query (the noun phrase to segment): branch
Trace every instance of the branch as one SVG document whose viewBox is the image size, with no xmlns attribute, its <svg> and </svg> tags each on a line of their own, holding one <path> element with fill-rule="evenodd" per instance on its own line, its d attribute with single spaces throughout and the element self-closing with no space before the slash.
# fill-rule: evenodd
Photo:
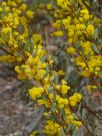
<svg viewBox="0 0 102 136">
<path fill-rule="evenodd" d="M 0 50 L 1 50 L 8 54 L 12 56 L 15 56 L 13 54 L 9 52 L 5 49 L 1 47 L 0 46 Z"/>
<path fill-rule="evenodd" d="M 91 8 L 90 9 L 90 5 L 89 7 L 84 0 L 82 0 L 83 4 L 85 5 L 87 9 L 97 17 L 101 19 L 102 19 L 102 16 L 100 15 Z"/>
</svg>

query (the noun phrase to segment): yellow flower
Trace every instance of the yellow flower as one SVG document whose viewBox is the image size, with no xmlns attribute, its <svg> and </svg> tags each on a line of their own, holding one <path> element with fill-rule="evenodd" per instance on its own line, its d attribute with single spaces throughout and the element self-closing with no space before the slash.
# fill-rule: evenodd
<svg viewBox="0 0 102 136">
<path fill-rule="evenodd" d="M 34 14 L 31 10 L 27 10 L 26 14 L 28 18 L 32 19 Z"/>
<path fill-rule="evenodd" d="M 86 9 L 84 9 L 79 12 L 81 12 L 81 16 L 86 20 L 89 20 L 90 15 L 89 17 L 89 11 Z"/>
<path fill-rule="evenodd" d="M 21 0 L 16 0 L 17 3 L 21 3 L 23 1 Z"/>
<path fill-rule="evenodd" d="M 79 127 L 83 125 L 81 121 L 79 121 L 73 120 L 72 123 L 76 126 L 74 127 Z"/>
<path fill-rule="evenodd" d="M 68 28 L 71 22 L 71 17 L 69 15 L 68 17 L 62 20 L 62 22 L 64 25 L 66 29 Z"/>
<path fill-rule="evenodd" d="M 9 12 L 10 10 L 10 8 L 6 6 L 5 8 L 5 12 Z"/>
<path fill-rule="evenodd" d="M 97 86 L 93 85 L 87 85 L 87 90 L 90 92 L 92 92 L 96 90 L 97 88 Z"/>
<path fill-rule="evenodd" d="M 7 34 L 7 33 L 12 31 L 12 28 L 10 27 L 5 28 L 7 27 L 3 28 L 2 27 L 2 32 L 3 34 Z"/>
<path fill-rule="evenodd" d="M 37 77 L 36 78 L 40 79 L 38 80 L 42 79 L 45 74 L 46 74 L 46 70 L 40 69 L 42 70 L 38 70 L 37 73 Z"/>
<path fill-rule="evenodd" d="M 67 52 L 70 54 L 76 53 L 76 52 L 75 48 L 71 47 L 68 47 Z"/>
<path fill-rule="evenodd" d="M 52 4 L 47 4 L 47 9 L 50 10 L 52 9 Z"/>
<path fill-rule="evenodd" d="M 60 85 L 56 85 L 55 88 L 56 89 L 59 91 L 60 91 L 61 87 Z"/>
<path fill-rule="evenodd" d="M 90 24 L 89 24 L 86 29 L 86 34 L 90 35 L 94 35 L 94 26 Z"/>
<path fill-rule="evenodd" d="M 50 35 L 53 36 L 58 36 L 59 37 L 64 35 L 63 31 L 58 31 L 54 32 Z"/>
<path fill-rule="evenodd" d="M 65 98 L 61 98 L 58 94 L 56 97 L 57 104 L 58 102 L 58 106 L 60 109 L 64 108 L 67 104 L 68 106 L 68 100 Z"/>
<path fill-rule="evenodd" d="M 38 134 L 38 130 L 36 130 L 32 132 L 29 136 L 36 136 Z"/>
<path fill-rule="evenodd" d="M 67 108 L 64 108 L 64 110 L 66 115 L 70 115 L 71 113 L 71 111 L 69 107 L 67 105 Z"/>
<path fill-rule="evenodd" d="M 2 12 L 2 8 L 0 6 L 0 12 Z"/>
<path fill-rule="evenodd" d="M 27 77 L 27 76 L 24 70 L 28 68 L 27 67 L 26 65 L 22 65 L 21 67 L 17 66 L 15 67 L 15 71 L 16 71 L 18 75 L 18 79 L 23 80 L 21 79 L 26 79 Z M 21 69 L 22 69 L 22 70 L 21 71 Z"/>
<path fill-rule="evenodd" d="M 41 68 L 46 68 L 47 64 L 46 63 L 42 63 L 41 66 Z"/>
<path fill-rule="evenodd" d="M 42 44 L 42 38 L 40 34 L 33 34 L 32 39 L 34 43 L 34 45 Z"/>
<path fill-rule="evenodd" d="M 92 73 L 90 73 L 88 68 L 84 68 L 86 69 L 82 72 L 81 73 L 82 76 L 86 77 L 90 77 L 90 74 Z"/>
<path fill-rule="evenodd" d="M 86 63 L 78 61 L 77 62 L 76 64 L 78 64 L 76 65 L 81 67 L 84 68 L 86 67 Z"/>
<path fill-rule="evenodd" d="M 73 37 L 75 33 L 74 32 L 73 30 L 72 30 L 68 32 L 68 36 L 71 37 Z"/>
<path fill-rule="evenodd" d="M 82 95 L 79 93 L 74 93 L 73 96 L 72 95 L 69 99 L 69 104 L 72 106 L 76 106 L 78 102 L 80 102 L 82 98 Z"/>
<path fill-rule="evenodd" d="M 23 10 L 26 10 L 27 8 L 27 6 L 24 2 L 21 6 L 22 11 Z"/>
<path fill-rule="evenodd" d="M 8 1 L 8 5 L 16 7 L 17 5 L 15 1 L 9 0 Z"/>
<path fill-rule="evenodd" d="M 73 119 L 74 121 L 74 116 L 72 115 L 68 115 L 66 118 L 66 123 L 68 124 L 72 123 Z"/>
<path fill-rule="evenodd" d="M 57 20 L 56 22 L 51 25 L 56 29 L 59 29 L 61 26 L 61 20 Z"/>
<path fill-rule="evenodd" d="M 15 57 L 13 56 L 7 55 L 3 55 L 1 56 L 0 57 L 0 62 L 10 62 L 10 63 L 15 61 Z"/>
<path fill-rule="evenodd" d="M 67 85 L 67 81 L 63 79 L 62 78 L 61 83 Z"/>
<path fill-rule="evenodd" d="M 70 86 L 69 86 L 62 84 L 61 89 L 62 94 L 66 94 L 70 89 Z"/>
<path fill-rule="evenodd" d="M 34 87 L 31 89 L 29 89 L 29 94 L 33 101 L 34 100 L 38 98 L 41 97 L 42 93 L 44 92 L 44 88 L 42 87 Z"/>
<path fill-rule="evenodd" d="M 67 0 L 57 0 L 57 5 L 64 9 L 68 10 L 68 6 L 69 6 L 71 2 L 69 0 L 65 1 Z"/>
<path fill-rule="evenodd" d="M 47 102 L 45 100 L 39 99 L 41 100 L 37 100 L 37 102 L 39 105 L 43 105 Z"/>
<path fill-rule="evenodd" d="M 60 135 L 59 134 L 61 130 L 61 126 L 57 123 L 50 120 L 47 120 L 45 127 L 43 131 L 43 133 L 47 135 L 53 136 L 57 135 L 55 136 L 62 136 Z"/>
<path fill-rule="evenodd" d="M 59 70 L 58 73 L 60 76 L 65 75 L 64 71 L 63 70 Z"/>
<path fill-rule="evenodd" d="M 2 6 L 6 6 L 8 4 L 6 2 L 2 2 Z"/>
<path fill-rule="evenodd" d="M 16 43 L 14 43 L 14 47 L 17 49 L 18 48 L 18 44 Z"/>
</svg>

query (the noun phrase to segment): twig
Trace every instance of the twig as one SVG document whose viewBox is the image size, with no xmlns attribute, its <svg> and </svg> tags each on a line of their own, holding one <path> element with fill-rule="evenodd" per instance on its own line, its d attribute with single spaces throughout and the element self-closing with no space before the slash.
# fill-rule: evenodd
<svg viewBox="0 0 102 136">
<path fill-rule="evenodd" d="M 89 112 L 94 115 L 97 119 L 102 120 L 102 118 L 99 117 L 95 111 L 90 110 L 90 108 L 86 105 L 82 105 L 83 109 L 84 108 Z"/>
<path fill-rule="evenodd" d="M 85 1 L 86 0 L 82 0 L 83 4 L 85 5 L 87 9 L 97 17 L 101 19 L 102 19 L 102 16 L 100 15 L 92 9 L 90 8 L 91 7 L 87 5 Z"/>
<path fill-rule="evenodd" d="M 9 52 L 5 49 L 1 47 L 0 46 L 0 50 L 1 50 L 8 54 L 12 56 L 15 56 L 13 54 Z"/>
</svg>

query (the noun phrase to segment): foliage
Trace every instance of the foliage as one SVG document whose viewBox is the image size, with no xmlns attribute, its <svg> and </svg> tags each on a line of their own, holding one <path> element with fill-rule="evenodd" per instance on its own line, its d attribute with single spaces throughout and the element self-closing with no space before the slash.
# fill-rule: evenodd
<svg viewBox="0 0 102 136">
<path fill-rule="evenodd" d="M 17 72 L 19 80 L 30 81 L 32 85 L 32 87 L 28 89 L 28 93 L 32 100 L 37 102 L 40 107 L 44 106 L 45 108 L 44 117 L 47 119 L 46 124 L 43 130 L 43 134 L 55 136 L 56 135 L 60 136 L 67 135 L 75 135 L 80 127 L 84 126 L 89 135 L 94 135 L 93 128 L 90 129 L 90 123 L 87 125 L 85 121 L 86 117 L 86 110 L 91 111 L 89 107 L 85 106 L 84 91 L 89 91 L 89 95 L 95 91 L 101 91 L 102 87 L 102 44 L 101 19 L 96 16 L 87 9 L 87 6 L 90 7 L 90 3 L 88 1 L 78 0 L 62 0 L 50 1 L 50 3 L 45 4 L 43 1 L 37 5 L 34 9 L 30 7 L 33 11 L 29 9 L 26 3 L 22 2 L 22 0 L 7 0 L 7 2 L 2 2 L 0 5 L 0 28 L 1 26 L 0 35 L 0 49 L 6 53 L 0 57 L 0 62 L 7 62 L 15 64 L 15 71 Z M 49 34 L 47 29 L 47 25 L 45 23 L 44 29 L 41 29 L 44 34 L 42 35 L 33 31 L 32 27 L 37 27 L 33 25 L 33 21 L 37 19 L 36 11 L 42 11 L 44 7 L 47 12 L 45 16 L 51 26 L 55 30 Z M 50 51 L 47 47 L 51 44 L 49 40 L 51 38 L 55 38 L 54 43 L 54 51 Z M 83 91 L 83 83 L 85 80 L 84 87 Z M 69 68 L 71 69 L 69 72 Z M 50 19 L 53 18 L 53 20 Z"/>
</svg>

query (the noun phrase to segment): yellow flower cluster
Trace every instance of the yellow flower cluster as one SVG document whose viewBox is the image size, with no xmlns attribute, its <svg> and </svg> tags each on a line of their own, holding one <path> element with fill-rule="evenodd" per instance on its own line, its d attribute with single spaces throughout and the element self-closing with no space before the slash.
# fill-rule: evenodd
<svg viewBox="0 0 102 136">
<path fill-rule="evenodd" d="M 80 67 L 84 69 L 82 70 L 84 71 L 80 72 L 82 76 L 87 77 L 91 77 L 94 73 L 94 76 L 99 76 L 99 78 L 101 78 L 100 71 L 101 71 L 102 63 L 102 56 L 100 55 L 96 56 L 98 55 L 92 55 L 91 57 L 90 55 L 90 60 L 86 62 L 85 63 L 85 59 L 84 61 L 80 56 L 76 58 L 76 64 Z M 87 50 L 86 52 L 88 52 Z"/>
<path fill-rule="evenodd" d="M 74 95 L 69 98 L 69 102 L 71 106 L 76 106 L 79 101 L 80 103 L 81 98 L 82 100 L 82 95 L 79 93 L 74 93 Z"/>
<path fill-rule="evenodd" d="M 7 2 L 2 2 L 0 5 L 1 12 L 0 13 L 0 24 L 1 28 L 0 35 L 0 44 L 1 44 L 5 47 L 6 45 L 6 50 L 13 54 L 17 59 L 17 57 L 22 60 L 22 53 L 18 55 L 17 50 L 19 53 L 19 49 L 20 50 L 24 50 L 24 45 L 27 41 L 29 34 L 28 29 L 29 23 L 33 16 L 33 12 L 29 10 L 28 9 L 26 4 L 21 1 L 23 0 L 7 0 Z M 22 52 L 24 51 L 20 51 Z"/>
<path fill-rule="evenodd" d="M 97 86 L 93 85 L 87 85 L 87 89 L 89 92 L 93 92 L 97 90 Z"/>
<path fill-rule="evenodd" d="M 69 97 L 68 94 L 71 89 L 70 87 L 64 79 L 60 81 L 57 82 L 55 81 L 56 77 L 63 76 L 64 74 L 65 73 L 61 70 L 58 71 L 58 74 L 55 70 L 51 70 L 52 64 L 53 63 L 49 63 L 52 59 L 50 55 L 44 62 L 43 58 L 47 55 L 46 51 L 42 48 L 42 45 L 37 41 L 41 41 L 40 39 L 41 37 L 37 34 L 38 35 L 34 35 L 33 38 L 35 44 L 36 42 L 36 48 L 34 49 L 34 53 L 35 53 L 34 57 L 30 55 L 29 56 L 27 60 L 25 62 L 26 65 L 19 66 L 19 68 L 17 65 L 15 69 L 18 74 L 18 78 L 20 79 L 24 79 L 28 78 L 29 79 L 34 80 L 38 83 L 40 87 L 34 87 L 30 89 L 29 88 L 29 93 L 30 97 L 34 100 L 37 100 L 37 102 L 40 106 L 43 105 L 48 109 L 51 110 L 53 106 L 53 108 L 54 112 L 58 112 L 59 108 L 61 110 L 65 109 L 65 113 L 62 117 L 66 119 L 70 114 L 71 117 L 72 113 L 70 106 L 77 106 L 79 102 L 80 102 L 82 98 L 81 94 L 77 93 Z M 70 123 L 74 124 L 76 128 L 77 127 L 81 125 L 77 125 L 73 123 L 77 121 L 76 120 L 73 115 L 73 122 L 70 121 Z M 45 133 L 50 133 L 50 129 L 45 126 Z M 57 131 L 58 130 L 53 130 L 55 131 L 51 133 L 56 133 Z M 67 119 L 66 124 L 69 124 Z M 61 127 L 60 123 L 59 126 Z M 35 36 L 35 39 L 34 37 Z"/>
<path fill-rule="evenodd" d="M 67 50 L 68 53 L 71 54 L 75 54 L 76 52 L 75 48 L 73 47 L 68 47 Z"/>
<path fill-rule="evenodd" d="M 96 40 L 96 35 L 98 35 L 98 37 L 100 40 L 102 39 L 100 35 L 96 34 L 97 33 L 97 27 L 100 26 L 101 22 L 100 19 L 97 18 L 90 13 L 83 3 L 82 0 L 79 0 L 73 3 L 73 1 L 71 0 L 57 0 L 57 4 L 59 8 L 56 11 L 55 9 L 55 14 L 54 16 L 56 20 L 57 21 L 53 23 L 53 27 L 55 28 L 55 31 L 52 35 L 57 32 L 64 30 L 66 32 L 61 36 L 65 35 L 67 39 L 66 41 L 68 44 L 67 53 L 71 55 L 72 55 L 75 61 L 74 61 L 78 67 L 79 72 L 82 76 L 91 78 L 93 75 L 96 79 L 98 77 L 99 79 L 102 78 L 102 74 L 100 74 L 102 69 L 102 61 L 101 48 L 99 44 Z M 89 4 L 87 0 L 86 2 L 88 4 Z M 81 6 L 78 6 L 78 2 L 79 4 Z M 53 35 L 56 36 L 60 36 L 58 35 Z"/>
<path fill-rule="evenodd" d="M 36 43 L 33 50 L 33 54 L 35 54 L 35 57 L 28 52 L 27 53 L 28 57 L 24 65 L 23 63 L 21 66 L 17 66 L 16 65 L 15 70 L 18 74 L 18 78 L 21 79 L 26 79 L 26 78 L 30 79 L 41 80 L 46 73 L 46 68 L 48 64 L 48 62 L 46 63 L 42 61 L 43 57 L 46 55 L 46 51 L 41 48 L 43 47 L 39 44 L 40 45 L 37 45 L 37 41 L 38 43 L 40 39 L 41 41 L 41 39 L 40 35 L 36 34 L 35 33 L 32 37 L 33 41 L 33 43 Z"/>
<path fill-rule="evenodd" d="M 41 87 L 33 87 L 33 88 L 29 90 L 29 94 L 32 98 L 34 100 L 41 96 L 44 91 L 45 90 Z"/>
<path fill-rule="evenodd" d="M 70 115 L 66 117 L 66 120 L 67 124 L 73 123 L 74 125 L 75 127 L 76 125 L 76 129 L 81 126 L 82 126 L 82 125 L 81 121 L 79 121 L 75 120 L 73 115 Z"/>
<path fill-rule="evenodd" d="M 81 17 L 83 17 L 85 21 L 89 20 L 90 16 L 89 15 L 89 11 L 87 9 L 83 9 L 79 12 L 81 13 Z"/>
<path fill-rule="evenodd" d="M 61 136 L 61 127 L 58 123 L 48 120 L 46 125 L 43 131 L 44 134 L 53 136 L 57 135 L 55 136 Z"/>
<path fill-rule="evenodd" d="M 58 36 L 59 37 L 64 35 L 65 34 L 61 31 L 56 31 L 58 32 L 54 32 L 50 35 L 54 36 Z"/>
<path fill-rule="evenodd" d="M 57 0 L 57 5 L 61 7 L 66 10 L 67 10 L 69 5 L 70 5 L 71 1 L 72 0 Z"/>
<path fill-rule="evenodd" d="M 91 22 L 92 17 L 93 19 L 92 15 L 90 15 L 88 10 L 84 7 L 82 5 L 82 8 L 79 13 L 77 12 L 78 8 L 79 7 L 75 7 L 73 6 L 77 4 L 75 4 L 73 5 L 71 0 L 70 1 L 68 0 L 63 0 L 61 1 L 57 0 L 57 4 L 60 8 L 59 12 L 57 14 L 56 12 L 54 13 L 59 15 L 57 16 L 61 18 L 61 20 L 58 20 L 52 25 L 56 28 L 58 28 L 58 25 L 60 29 L 61 26 L 64 26 L 67 32 L 68 40 L 68 42 L 73 43 L 75 43 L 81 40 L 84 40 L 84 36 L 86 35 L 86 37 L 91 37 L 89 36 L 93 37 L 94 33 L 94 26 Z M 66 16 L 66 18 L 63 17 Z M 73 16 L 72 14 L 73 11 Z M 74 8 L 74 12 L 73 10 Z M 67 13 L 66 11 L 67 9 Z M 57 36 L 56 34 L 55 36 Z"/>
<path fill-rule="evenodd" d="M 14 57 L 10 55 L 3 55 L 1 56 L 0 57 L 0 62 L 9 62 L 10 63 L 15 62 L 15 57 Z"/>
<path fill-rule="evenodd" d="M 62 121 L 59 121 L 59 122 L 48 120 L 44 130 L 44 133 L 48 135 L 55 135 L 62 136 L 61 132 L 62 126 L 65 130 L 67 129 L 67 125 L 71 124 L 75 125 L 76 128 L 80 126 L 81 126 L 81 122 L 74 117 L 71 108 L 72 107 L 76 106 L 81 102 L 82 96 L 80 93 L 76 93 L 72 95 L 69 92 L 71 91 L 71 87 L 69 86 L 67 82 L 64 78 L 64 74 L 66 74 L 61 70 L 57 71 L 53 69 L 53 65 L 54 61 L 51 55 L 44 49 L 41 36 L 38 34 L 34 34 L 30 33 L 29 26 L 30 21 L 33 17 L 33 12 L 29 10 L 28 9 L 27 5 L 20 0 L 7 0 L 7 2 L 2 2 L 0 5 L 0 17 L 3 17 L 0 20 L 1 31 L 0 32 L 0 45 L 3 45 L 12 56 L 2 56 L 0 60 L 6 61 L 9 62 L 16 62 L 15 71 L 17 72 L 19 80 L 30 80 L 34 86 L 30 89 L 28 90 L 29 96 L 33 99 L 31 100 L 36 100 L 38 104 L 42 106 L 43 104 L 47 110 L 51 112 L 50 116 L 52 117 L 53 116 Z M 94 32 L 94 28 L 91 23 L 87 23 L 87 25 L 79 23 L 78 19 L 76 17 L 73 19 L 68 15 L 67 19 L 63 19 L 58 21 L 53 25 L 58 29 L 61 27 L 61 23 L 66 29 L 68 38 L 70 43 L 77 41 L 79 39 L 83 39 L 83 35 L 86 35 L 86 37 L 92 37 Z M 69 14 L 70 8 L 71 2 L 72 4 L 71 0 L 65 1 L 67 0 L 58 0 L 58 6 L 62 8 L 61 12 L 61 16 L 62 18 L 64 14 L 63 10 L 66 9 L 68 13 L 65 15 Z M 63 36 L 63 33 L 64 34 L 62 30 L 58 30 L 52 34 L 54 36 Z M 94 66 L 99 65 L 97 66 L 97 70 L 98 72 L 98 67 L 100 64 L 100 60 L 97 60 L 97 64 Z M 77 51 L 70 47 L 68 51 L 76 52 Z M 82 12 L 80 16 L 80 19 L 82 14 L 86 14 L 86 13 Z M 63 120 L 66 125 L 63 126 Z M 87 13 L 87 17 L 89 13 L 87 11 Z M 86 68 L 86 65 L 83 67 Z M 81 38 L 80 38 L 81 34 L 82 36 Z M 86 51 L 85 56 L 87 53 Z M 88 20 L 87 18 L 86 21 Z M 57 25 L 58 22 L 58 27 Z"/>
</svg>

